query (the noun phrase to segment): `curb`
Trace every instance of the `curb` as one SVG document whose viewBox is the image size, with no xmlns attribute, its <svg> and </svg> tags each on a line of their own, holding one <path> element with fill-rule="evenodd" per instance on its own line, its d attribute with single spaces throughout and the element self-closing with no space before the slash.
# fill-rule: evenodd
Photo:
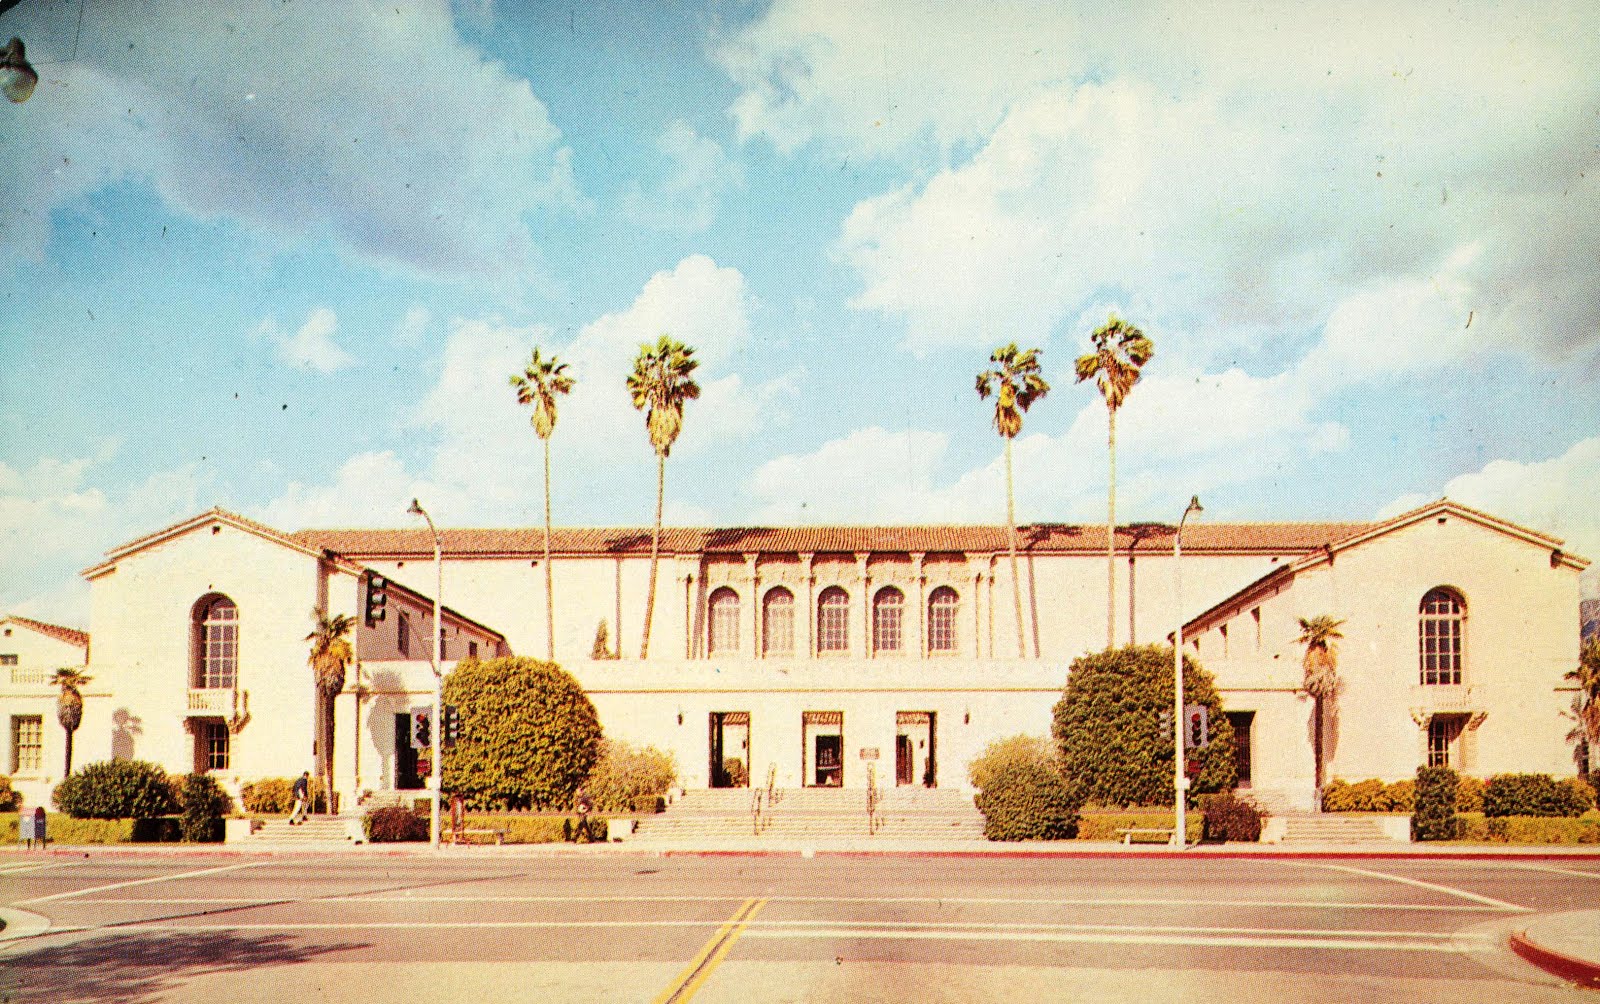
<svg viewBox="0 0 1600 1004">
<path fill-rule="evenodd" d="M 1510 943 L 1511 950 L 1525 960 L 1552 974 L 1582 987 L 1600 990 L 1600 964 L 1572 957 L 1544 947 L 1529 939 L 1525 929 L 1511 934 Z"/>
<path fill-rule="evenodd" d="M 13 908 L 0 908 L 0 943 L 31 937 L 48 931 L 51 927 L 51 921 L 44 916 Z"/>
</svg>

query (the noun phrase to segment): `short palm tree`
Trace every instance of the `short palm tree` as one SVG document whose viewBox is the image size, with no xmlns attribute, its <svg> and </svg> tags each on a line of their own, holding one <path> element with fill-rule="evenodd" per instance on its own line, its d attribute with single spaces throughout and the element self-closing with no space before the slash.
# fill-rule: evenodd
<svg viewBox="0 0 1600 1004">
<path fill-rule="evenodd" d="M 540 348 L 534 347 L 530 361 L 523 373 L 510 375 L 510 385 L 515 391 L 518 404 L 532 406 L 531 424 L 543 447 L 544 491 L 544 563 L 546 596 L 547 658 L 554 662 L 553 591 L 553 573 L 551 565 L 551 500 L 550 477 L 550 439 L 557 420 L 557 397 L 569 393 L 575 381 L 566 374 L 567 364 L 561 362 L 553 355 L 546 359 L 541 357 Z"/>
<path fill-rule="evenodd" d="M 988 399 L 992 393 L 995 397 L 994 425 L 1004 441 L 1008 540 L 1019 657 L 1026 657 L 1018 561 L 1014 495 L 1012 442 L 1022 429 L 1023 415 L 1033 403 L 1045 397 L 1051 388 L 1041 375 L 1038 360 L 1041 349 L 1020 350 L 1014 342 L 995 349 L 990 358 L 995 367 L 976 375 L 976 389 L 981 399 Z"/>
<path fill-rule="evenodd" d="M 79 688 L 86 686 L 93 679 L 75 668 L 69 667 L 57 669 L 49 682 L 59 690 L 56 709 L 58 720 L 65 733 L 65 751 L 64 776 L 71 774 L 74 734 L 81 724 L 83 711 L 83 697 Z"/>
<path fill-rule="evenodd" d="M 1577 727 L 1568 735 L 1569 740 L 1583 742 L 1585 755 L 1585 774 L 1590 773 L 1596 752 L 1600 750 L 1600 637 L 1592 637 L 1582 644 L 1578 666 L 1565 674 L 1565 678 L 1577 684 L 1578 692 L 1574 697 L 1571 716 L 1577 720 Z"/>
<path fill-rule="evenodd" d="M 1338 628 L 1345 622 L 1326 615 L 1318 615 L 1310 618 L 1298 618 L 1300 633 L 1297 642 L 1305 647 L 1302 664 L 1304 673 L 1302 688 L 1314 700 L 1314 780 L 1319 811 L 1324 780 L 1324 725 L 1327 708 L 1336 697 L 1340 682 L 1337 670 L 1338 650 L 1334 640 L 1344 638 Z"/>
<path fill-rule="evenodd" d="M 1136 327 L 1112 314 L 1106 323 L 1092 334 L 1095 351 L 1077 358 L 1075 368 L 1078 383 L 1094 378 L 1108 410 L 1109 424 L 1109 461 L 1107 543 L 1108 563 L 1107 624 L 1107 648 L 1114 646 L 1116 495 L 1116 414 L 1140 377 L 1142 368 L 1154 356 L 1153 342 Z"/>
<path fill-rule="evenodd" d="M 352 617 L 342 614 L 330 615 L 322 609 L 313 610 L 315 628 L 304 640 L 311 643 L 307 664 L 312 668 L 322 724 L 322 759 L 323 789 L 328 795 L 328 811 L 332 811 L 333 774 L 335 729 L 335 699 L 345 686 L 346 670 L 354 655 L 349 635 L 355 623 Z"/>
<path fill-rule="evenodd" d="M 682 429 L 684 404 L 700 396 L 700 388 L 692 376 L 698 365 L 693 349 L 663 333 L 655 345 L 642 344 L 626 383 L 635 409 L 645 412 L 648 435 L 658 461 L 658 488 L 640 659 L 647 659 L 652 625 L 663 515 L 665 460 Z"/>
</svg>

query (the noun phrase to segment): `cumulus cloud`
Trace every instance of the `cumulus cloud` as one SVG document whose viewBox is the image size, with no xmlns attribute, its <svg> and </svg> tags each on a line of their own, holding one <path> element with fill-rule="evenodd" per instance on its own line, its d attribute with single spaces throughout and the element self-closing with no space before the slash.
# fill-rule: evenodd
<svg viewBox="0 0 1600 1004">
<path fill-rule="evenodd" d="M 291 335 L 281 331 L 274 317 L 265 318 L 257 330 L 257 335 L 274 344 L 281 359 L 292 366 L 325 374 L 344 369 L 354 364 L 354 358 L 337 344 L 333 337 L 337 330 L 337 316 L 331 308 L 320 307 L 312 310 L 304 324 Z"/>
<path fill-rule="evenodd" d="M 7 256 L 39 257 L 49 236 L 51 211 L 109 186 L 132 180 L 149 183 L 170 206 L 201 220 L 231 218 L 281 240 L 326 236 L 362 257 L 439 274 L 518 274 L 538 257 L 525 214 L 580 203 L 566 146 L 529 85 L 460 40 L 445 0 L 404 7 L 303 4 L 240 7 L 221 19 L 208 7 L 166 0 L 118 15 L 110 6 L 86 21 L 74 60 L 53 64 L 29 113 L 11 116 L 0 138 L 0 161 L 51 167 L 6 173 L 0 189 Z M 32 6 L 19 10 L 14 31 L 51 38 Z M 67 52 L 33 51 L 39 62 L 64 60 Z"/>
<path fill-rule="evenodd" d="M 671 123 L 659 138 L 656 145 L 666 172 L 648 191 L 637 181 L 624 190 L 618 209 L 625 218 L 661 228 L 696 233 L 705 231 L 713 223 L 723 192 L 743 184 L 743 173 L 738 163 L 730 159 L 718 143 L 697 133 L 686 121 L 678 120 Z"/>
<path fill-rule="evenodd" d="M 748 490 L 756 506 L 754 516 L 758 522 L 775 524 L 904 522 L 938 520 L 936 474 L 949 445 L 947 435 L 919 430 L 892 431 L 872 426 L 828 442 L 810 453 L 775 457 L 759 467 L 749 480 Z"/>
</svg>

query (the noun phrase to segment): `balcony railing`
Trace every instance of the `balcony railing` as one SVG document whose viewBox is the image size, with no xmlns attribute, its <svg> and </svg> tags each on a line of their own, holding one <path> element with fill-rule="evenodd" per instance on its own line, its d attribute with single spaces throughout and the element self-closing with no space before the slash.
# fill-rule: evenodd
<svg viewBox="0 0 1600 1004">
<path fill-rule="evenodd" d="M 187 713 L 192 716 L 229 716 L 234 710 L 234 690 L 225 688 L 215 689 L 192 689 L 188 690 Z"/>
<path fill-rule="evenodd" d="M 1478 715 L 1484 710 L 1475 695 L 1475 688 L 1467 685 L 1415 685 L 1411 688 L 1410 709 L 1413 718 L 1420 726 L 1435 715 L 1449 715 L 1453 714 Z"/>
<path fill-rule="evenodd" d="M 10 684 L 15 685 L 48 685 L 54 675 L 54 670 L 32 668 L 12 667 L 10 671 Z"/>
</svg>

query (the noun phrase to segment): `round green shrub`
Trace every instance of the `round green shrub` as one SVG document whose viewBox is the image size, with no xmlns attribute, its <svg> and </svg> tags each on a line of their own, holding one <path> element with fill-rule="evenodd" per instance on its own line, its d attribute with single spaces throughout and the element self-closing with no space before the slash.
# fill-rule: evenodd
<svg viewBox="0 0 1600 1004">
<path fill-rule="evenodd" d="M 1066 783 L 1088 802 L 1106 807 L 1167 804 L 1173 800 L 1173 741 L 1169 731 L 1161 728 L 1161 714 L 1173 708 L 1173 652 L 1170 646 L 1127 646 L 1080 657 L 1071 666 L 1065 693 L 1054 709 L 1053 735 L 1058 745 Z M 1198 761 L 1200 769 L 1191 786 L 1191 796 L 1230 789 L 1236 783 L 1232 733 L 1210 674 L 1186 656 L 1184 660 L 1184 703 L 1205 705 L 1209 710 L 1210 743 L 1196 750 L 1185 750 Z"/>
<path fill-rule="evenodd" d="M 576 789 L 583 784 L 597 761 L 602 734 L 595 707 L 574 678 L 554 664 L 525 657 L 505 657 L 484 661 L 462 660 L 444 681 L 444 700 L 459 710 L 462 736 L 454 747 L 444 750 L 443 783 L 446 790 L 464 795 L 471 809 L 563 808 L 571 804 Z"/>
<path fill-rule="evenodd" d="M 233 803 L 231 798 L 212 777 L 206 774 L 196 773 L 184 777 L 179 788 L 179 801 L 181 808 L 179 822 L 182 839 L 187 842 L 220 842 L 223 838 L 223 818 L 232 811 Z"/>
<path fill-rule="evenodd" d="M 11 784 L 11 779 L 6 776 L 0 776 L 0 812 L 7 812 L 16 811 L 20 807 L 22 802 L 21 793 L 14 790 Z"/>
<path fill-rule="evenodd" d="M 602 741 L 600 755 L 583 786 L 597 812 L 655 811 L 638 809 L 641 804 L 655 805 L 677 779 L 676 764 L 671 754 L 652 747 L 636 747 L 618 740 L 607 739 Z"/>
<path fill-rule="evenodd" d="M 1259 842 L 1262 826 L 1262 814 L 1254 804 L 1230 792 L 1205 796 L 1201 801 L 1203 818 L 1202 839 L 1207 841 L 1238 842 Z"/>
<path fill-rule="evenodd" d="M 52 797 L 57 807 L 74 818 L 103 819 L 144 819 L 174 814 L 178 809 L 169 779 L 162 768 L 152 763 L 134 760 L 112 760 L 88 764 L 70 775 L 57 785 Z"/>
<path fill-rule="evenodd" d="M 389 806 L 374 810 L 363 817 L 363 828 L 369 843 L 425 841 L 429 839 L 429 819 L 409 809 L 396 806 Z"/>
<path fill-rule="evenodd" d="M 1483 810 L 1487 817 L 1527 816 L 1578 817 L 1594 806 L 1593 790 L 1583 785 L 1588 794 L 1574 786 L 1559 783 L 1548 774 L 1502 774 L 1491 777 L 1484 785 Z"/>
<path fill-rule="evenodd" d="M 1457 793 L 1459 782 L 1454 770 L 1444 767 L 1420 767 L 1417 772 L 1413 813 L 1410 826 L 1412 839 L 1416 841 L 1458 840 L 1466 827 L 1457 814 Z"/>
<path fill-rule="evenodd" d="M 296 779 L 277 777 L 248 782 L 241 787 L 240 800 L 245 812 L 262 815 L 286 814 L 292 811 L 294 801 L 293 788 Z M 325 801 L 323 797 L 321 779 L 312 776 L 308 780 L 311 805 L 307 811 L 318 813 L 325 812 Z"/>
<path fill-rule="evenodd" d="M 1003 841 L 1073 839 L 1077 833 L 1080 803 L 1063 779 L 1049 741 L 1038 737 L 1017 736 L 994 741 L 969 766 L 969 777 L 980 790 L 974 801 L 985 818 L 984 835 L 988 840 Z"/>
</svg>

